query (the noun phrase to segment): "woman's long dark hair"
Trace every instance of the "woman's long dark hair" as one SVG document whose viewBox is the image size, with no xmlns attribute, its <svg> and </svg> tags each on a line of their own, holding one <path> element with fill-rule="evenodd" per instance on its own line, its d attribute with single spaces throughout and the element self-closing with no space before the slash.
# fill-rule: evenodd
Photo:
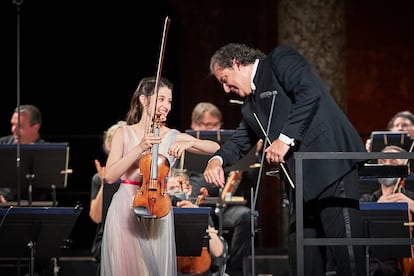
<svg viewBox="0 0 414 276">
<path fill-rule="evenodd" d="M 142 113 L 144 108 L 142 104 L 140 103 L 139 98 L 142 94 L 143 95 L 149 98 L 154 94 L 156 81 L 156 77 L 144 77 L 139 83 L 131 99 L 130 105 L 130 109 L 126 115 L 126 121 L 128 125 L 134 124 L 139 122 L 142 116 Z M 165 78 L 161 76 L 158 86 L 159 88 L 166 87 L 172 90 L 173 86 L 172 82 Z"/>
</svg>

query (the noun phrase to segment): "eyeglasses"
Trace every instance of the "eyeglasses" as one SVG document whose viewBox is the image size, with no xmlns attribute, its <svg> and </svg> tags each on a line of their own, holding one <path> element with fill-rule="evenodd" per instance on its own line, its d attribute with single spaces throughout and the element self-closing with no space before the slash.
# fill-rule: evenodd
<svg viewBox="0 0 414 276">
<path fill-rule="evenodd" d="M 222 125 L 222 123 L 220 122 L 208 122 L 210 123 L 199 122 L 199 125 L 207 129 L 217 129 L 221 127 Z"/>
<path fill-rule="evenodd" d="M 403 129 L 408 128 L 413 126 L 413 125 L 406 123 L 399 123 L 395 124 L 391 127 L 394 128 L 399 128 Z"/>
<path fill-rule="evenodd" d="M 379 159 L 378 162 L 378 164 L 391 165 L 402 165 L 406 162 L 405 161 L 404 159 Z"/>
</svg>

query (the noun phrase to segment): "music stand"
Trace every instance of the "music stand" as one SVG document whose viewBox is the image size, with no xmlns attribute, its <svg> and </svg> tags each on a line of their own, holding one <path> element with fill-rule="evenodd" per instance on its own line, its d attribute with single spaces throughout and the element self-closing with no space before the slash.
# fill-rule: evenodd
<svg viewBox="0 0 414 276">
<path fill-rule="evenodd" d="M 208 140 L 212 140 L 217 142 L 221 145 L 223 144 L 234 134 L 235 130 L 233 129 L 222 129 L 218 130 L 197 130 L 199 131 L 193 130 L 187 130 L 185 131 L 186 133 L 199 139 Z"/>
<path fill-rule="evenodd" d="M 191 130 L 186 130 L 186 133 L 199 139 L 215 141 L 221 145 L 225 143 L 233 134 L 236 130 L 227 130 L 221 129 L 219 130 L 203 130 L 199 131 Z M 188 171 L 203 172 L 205 167 L 206 167 L 207 163 L 211 156 L 207 155 L 196 154 L 186 151 L 185 151 L 181 157 L 185 159 L 180 163 L 185 165 L 184 168 Z"/>
<path fill-rule="evenodd" d="M 83 208 L 78 206 L 76 207 L 13 207 L 0 209 L 0 242 L 1 246 L 0 257 L 8 257 L 19 258 L 30 257 L 30 270 L 33 274 L 34 262 L 34 257 L 58 257 L 60 254 L 60 249 L 64 242 L 69 236 L 76 221 Z"/>
<path fill-rule="evenodd" d="M 381 131 L 373 131 L 370 138 L 371 140 L 371 152 L 381 152 L 386 146 L 393 145 L 402 148 L 408 152 L 410 149 L 411 145 L 414 141 L 409 137 L 407 132 L 403 132 Z"/>
<path fill-rule="evenodd" d="M 200 256 L 202 251 L 203 242 L 207 234 L 209 216 L 211 211 L 211 207 L 187 208 L 183 208 L 173 207 L 175 230 L 176 252 L 176 256 Z"/>
<path fill-rule="evenodd" d="M 404 223 L 408 222 L 408 203 L 388 203 L 366 202 L 360 202 L 360 212 L 364 227 L 365 238 L 410 238 L 410 231 L 409 227 L 404 225 Z M 411 257 L 411 244 L 405 245 L 375 245 L 369 247 L 369 255 L 379 259 L 394 258 Z"/>
<path fill-rule="evenodd" d="M 72 171 L 68 169 L 69 155 L 69 148 L 68 143 L 39 143 L 37 144 L 24 144 L 20 145 L 20 166 L 16 168 L 17 147 L 15 144 L 5 145 L 0 145 L 0 161 L 2 165 L 0 168 L 0 187 L 6 187 L 15 188 L 18 193 L 27 193 L 30 204 L 31 198 L 32 187 L 39 188 L 51 188 L 55 194 L 55 188 L 66 188 L 68 175 Z M 21 185 L 19 190 L 18 184 L 21 179 L 27 179 L 27 185 Z"/>
</svg>

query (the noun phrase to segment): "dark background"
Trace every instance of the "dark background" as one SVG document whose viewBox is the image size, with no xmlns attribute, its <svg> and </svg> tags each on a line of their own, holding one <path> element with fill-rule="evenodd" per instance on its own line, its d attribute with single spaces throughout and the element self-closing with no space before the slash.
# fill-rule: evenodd
<svg viewBox="0 0 414 276">
<path fill-rule="evenodd" d="M 163 24 L 166 16 L 171 17 L 171 24 L 168 34 L 162 74 L 175 83 L 173 108 L 169 116 L 169 125 L 182 131 L 190 127 L 190 111 L 198 101 L 212 101 L 220 107 L 224 114 L 224 128 L 235 128 L 240 118 L 239 106 L 229 104 L 230 96 L 224 93 L 216 81 L 209 74 L 209 58 L 217 48 L 228 42 L 243 42 L 267 52 L 278 44 L 277 23 L 277 0 L 245 1 L 241 0 L 211 1 L 172 0 L 134 1 L 70 1 L 66 0 L 52 1 L 47 0 L 14 2 L 2 0 L 0 4 L 1 68 L 0 135 L 8 135 L 10 131 L 10 117 L 17 103 L 18 93 L 21 104 L 35 104 L 41 109 L 43 116 L 42 136 L 49 142 L 69 142 L 71 150 L 70 165 L 73 171 L 66 189 L 58 191 L 59 206 L 73 206 L 79 201 L 85 208 L 73 231 L 73 248 L 89 249 L 94 233 L 94 225 L 88 217 L 91 178 L 95 171 L 93 160 L 97 158 L 104 162 L 105 158 L 102 151 L 102 134 L 110 125 L 123 118 L 129 107 L 130 98 L 139 80 L 143 77 L 156 74 L 157 70 Z M 364 140 L 374 130 L 384 129 L 389 118 L 399 110 L 412 109 L 414 80 L 414 53 L 413 16 L 414 2 L 408 0 L 384 1 L 363 1 L 352 0 L 345 1 L 346 17 L 346 94 L 348 99 L 346 112 Z M 276 245 L 269 234 L 269 239 L 263 241 L 262 246 Z M 20 53 L 16 50 L 20 41 Z"/>
</svg>

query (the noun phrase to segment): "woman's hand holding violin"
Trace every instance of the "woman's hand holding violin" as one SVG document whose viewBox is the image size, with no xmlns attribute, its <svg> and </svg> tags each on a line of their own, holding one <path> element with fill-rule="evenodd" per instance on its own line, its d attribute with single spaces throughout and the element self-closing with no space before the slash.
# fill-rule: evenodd
<svg viewBox="0 0 414 276">
<path fill-rule="evenodd" d="M 149 134 L 145 134 L 141 141 L 138 145 L 138 147 L 141 147 L 143 153 L 150 151 L 153 145 L 155 144 L 159 144 L 161 143 L 161 139 L 160 137 L 155 135 L 152 133 L 147 133 Z"/>
</svg>

